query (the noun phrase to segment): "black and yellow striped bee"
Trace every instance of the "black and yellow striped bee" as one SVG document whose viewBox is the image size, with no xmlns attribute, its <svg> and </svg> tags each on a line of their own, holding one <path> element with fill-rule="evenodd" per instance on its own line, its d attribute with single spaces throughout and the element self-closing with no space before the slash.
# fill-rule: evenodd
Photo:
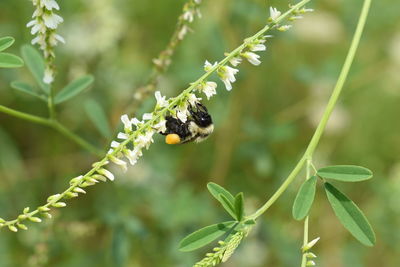
<svg viewBox="0 0 400 267">
<path fill-rule="evenodd" d="M 186 122 L 182 122 L 179 118 L 175 118 L 171 116 L 166 116 L 166 131 L 160 133 L 166 136 L 165 140 L 167 144 L 183 144 L 191 142 L 200 142 L 206 139 L 213 131 L 214 127 L 211 116 L 208 112 L 206 107 L 200 103 L 196 103 L 195 106 L 189 104 L 188 109 L 190 115 Z"/>
</svg>

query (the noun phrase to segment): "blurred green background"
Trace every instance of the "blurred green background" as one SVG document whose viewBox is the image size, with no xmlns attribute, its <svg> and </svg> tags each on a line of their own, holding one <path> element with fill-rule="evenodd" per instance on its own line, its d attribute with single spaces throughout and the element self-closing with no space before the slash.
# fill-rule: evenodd
<svg viewBox="0 0 400 267">
<path fill-rule="evenodd" d="M 0 267 L 19 266 L 189 266 L 201 258 L 210 247 L 191 253 L 180 253 L 177 248 L 181 238 L 200 227 L 229 218 L 206 191 L 206 183 L 213 180 L 234 192 L 244 191 L 248 212 L 254 211 L 275 191 L 300 157 L 316 126 L 343 63 L 363 1 L 344 1 L 324 0 L 311 2 L 316 12 L 308 14 L 287 33 L 275 33 L 262 57 L 263 64 L 258 68 L 244 62 L 231 94 L 220 83 L 218 95 L 206 103 L 215 121 L 215 133 L 204 143 L 168 147 L 159 136 L 137 165 L 124 174 L 117 171 L 117 180 L 88 188 L 88 194 L 70 201 L 67 207 L 53 212 L 54 219 L 30 227 L 29 231 L 13 233 L 3 229 L 0 233 Z M 314 250 L 318 256 L 317 265 L 327 267 L 400 266 L 400 204 L 400 142 L 398 117 L 400 113 L 400 21 L 398 15 L 400 4 L 392 0 L 374 0 L 363 37 L 343 94 L 314 157 L 315 166 L 321 167 L 330 164 L 355 164 L 369 167 L 374 173 L 374 179 L 362 183 L 338 184 L 340 188 L 356 202 L 368 217 L 377 234 L 377 245 L 373 248 L 367 248 L 358 243 L 339 223 L 328 204 L 320 184 L 310 219 L 310 236 L 322 238 Z M 165 46 L 173 30 L 184 1 L 162 0 L 71 0 L 59 1 L 64 22 L 58 30 L 68 43 L 57 48 L 58 76 L 55 85 L 60 88 L 81 74 L 90 73 L 96 76 L 94 87 L 58 108 L 61 122 L 100 148 L 105 148 L 111 140 L 102 138 L 85 113 L 84 104 L 88 99 L 94 99 L 103 105 L 113 129 L 118 126 L 119 119 L 137 87 L 144 84 L 151 70 L 151 61 Z M 0 217 L 13 218 L 26 206 L 35 207 L 44 202 L 48 196 L 64 189 L 71 178 L 85 172 L 96 158 L 50 129 L 0 114 Z M 268 15 L 267 4 L 284 10 L 288 7 L 286 1 L 246 0 L 204 0 L 201 9 L 203 17 L 192 24 L 193 34 L 189 34 L 177 51 L 171 69 L 164 75 L 159 89 L 168 96 L 174 96 L 203 73 L 202 66 L 205 59 L 216 61 L 263 26 Z M 226 266 L 299 266 L 302 235 L 302 223 L 292 220 L 291 206 L 303 177 L 299 177 L 289 189 L 263 217 Z M 25 25 L 30 19 L 33 9 L 30 1 L 0 0 L 0 36 L 14 36 L 17 43 L 8 51 L 19 54 L 19 47 L 33 39 Z M 0 70 L 0 104 L 34 114 L 47 116 L 46 105 L 11 89 L 10 82 L 16 80 L 33 80 L 26 68 L 14 70 Z M 142 105 L 141 112 L 150 111 L 155 101 L 151 98 Z"/>
</svg>

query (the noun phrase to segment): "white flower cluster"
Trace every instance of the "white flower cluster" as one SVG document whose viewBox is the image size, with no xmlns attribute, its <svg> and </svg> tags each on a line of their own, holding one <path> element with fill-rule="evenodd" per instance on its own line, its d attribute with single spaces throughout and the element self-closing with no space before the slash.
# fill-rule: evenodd
<svg viewBox="0 0 400 267">
<path fill-rule="evenodd" d="M 198 7 L 201 3 L 201 0 L 192 0 L 185 4 L 183 12 L 180 18 L 183 23 L 182 27 L 178 33 L 178 38 L 179 40 L 183 40 L 183 39 L 187 33 L 191 30 L 188 24 L 193 22 L 196 14 L 198 18 L 201 18 L 201 13 Z"/>
<path fill-rule="evenodd" d="M 185 123 L 190 115 L 189 106 L 194 106 L 202 99 L 190 92 L 185 92 L 178 98 L 172 98 L 169 100 L 158 91 L 154 93 L 157 103 L 153 113 L 144 113 L 141 121 L 136 118 L 130 119 L 126 114 L 120 117 L 124 127 L 124 131 L 119 133 L 117 137 L 120 141 L 112 141 L 110 149 L 108 153 L 108 159 L 126 170 L 128 165 L 124 158 L 132 165 L 136 164 L 139 157 L 141 157 L 143 148 L 148 149 L 153 140 L 153 135 L 158 132 L 166 132 L 166 113 L 170 114 Z M 236 67 L 245 59 L 252 64 L 256 66 L 261 65 L 260 56 L 255 52 L 266 51 L 265 41 L 272 35 L 266 35 L 257 38 L 251 41 L 247 41 L 241 50 L 234 54 L 228 54 L 230 66 L 216 62 L 213 64 L 205 60 L 204 69 L 207 73 L 216 71 L 228 91 L 232 90 L 232 83 L 236 81 L 235 75 L 240 71 Z M 216 94 L 217 82 L 203 80 L 192 89 L 204 93 L 208 100 Z M 188 1 L 181 19 L 188 22 L 192 22 L 200 0 L 196 1 Z M 275 21 L 281 16 L 281 12 L 271 6 L 270 11 L 271 15 L 270 20 Z M 303 12 L 313 11 L 308 9 L 302 9 L 302 11 L 295 11 L 293 15 Z M 127 148 L 131 143 L 132 149 Z M 135 132 L 132 126 L 136 126 Z M 274 26 L 278 26 L 276 22 Z M 282 28 L 288 26 L 280 26 Z M 172 101 L 174 103 L 171 107 Z"/>
<path fill-rule="evenodd" d="M 270 16 L 269 21 L 275 24 L 276 29 L 282 32 L 289 30 L 292 26 L 293 25 L 279 25 L 278 21 L 277 21 L 279 17 L 280 17 L 282 13 L 277 9 L 273 7 L 270 7 L 269 12 L 270 10 Z M 292 14 L 292 15 L 289 19 L 289 21 L 292 21 L 303 18 L 301 15 L 307 12 L 311 12 L 314 10 L 312 9 L 303 8 L 299 10 L 295 10 Z"/>
<path fill-rule="evenodd" d="M 31 26 L 31 34 L 35 36 L 31 43 L 33 44 L 38 44 L 40 48 L 43 52 L 46 60 L 46 67 L 44 76 L 43 81 L 48 84 L 52 83 L 54 79 L 54 71 L 50 63 L 55 57 L 54 51 L 54 47 L 60 42 L 65 43 L 64 39 L 59 35 L 55 32 L 59 24 L 63 22 L 63 18 L 60 16 L 54 13 L 54 10 L 59 10 L 59 4 L 54 0 L 31 0 L 36 9 L 35 10 L 32 16 L 33 19 L 26 24 L 29 29 Z"/>
<path fill-rule="evenodd" d="M 229 92 L 232 88 L 232 83 L 236 81 L 235 75 L 240 71 L 234 67 L 236 67 L 241 63 L 243 58 L 249 61 L 253 65 L 257 66 L 261 63 L 259 55 L 254 52 L 265 51 L 266 49 L 265 43 L 267 38 L 271 36 L 267 35 L 253 41 L 246 46 L 242 51 L 230 58 L 229 62 L 233 67 L 226 65 L 218 66 L 218 61 L 213 64 L 205 60 L 204 69 L 207 72 L 213 71 L 217 67 L 217 72 L 219 77 L 222 81 Z M 211 81 L 204 81 L 196 88 L 205 94 L 208 100 L 212 96 L 216 94 L 216 90 L 217 84 Z"/>
</svg>

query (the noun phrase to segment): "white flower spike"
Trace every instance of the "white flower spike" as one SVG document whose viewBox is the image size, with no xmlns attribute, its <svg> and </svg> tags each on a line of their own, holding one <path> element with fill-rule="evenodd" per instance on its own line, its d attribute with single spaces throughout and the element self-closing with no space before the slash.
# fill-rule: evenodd
<svg viewBox="0 0 400 267">
<path fill-rule="evenodd" d="M 208 100 L 214 95 L 216 95 L 216 91 L 217 85 L 216 83 L 211 81 L 206 81 L 208 82 L 203 83 L 199 86 L 199 90 L 203 92 L 206 96 Z"/>
</svg>

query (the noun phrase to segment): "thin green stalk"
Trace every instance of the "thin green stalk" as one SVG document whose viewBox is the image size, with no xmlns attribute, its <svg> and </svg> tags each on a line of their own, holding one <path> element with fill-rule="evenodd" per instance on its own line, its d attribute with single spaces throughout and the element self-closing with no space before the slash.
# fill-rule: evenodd
<svg viewBox="0 0 400 267">
<path fill-rule="evenodd" d="M 305 220 L 304 221 L 304 225 L 303 242 L 303 246 L 301 247 L 305 247 L 308 243 L 309 224 L 309 216 L 306 216 Z M 306 169 L 306 178 L 304 179 L 308 180 L 310 177 L 311 160 L 311 158 L 307 160 Z M 302 258 L 301 267 L 306 267 L 307 260 L 306 253 L 303 252 Z"/>
<path fill-rule="evenodd" d="M 51 122 L 49 119 L 37 116 L 22 112 L 0 105 L 0 112 L 2 112 L 15 117 L 35 123 L 47 126 L 51 126 Z"/>
<path fill-rule="evenodd" d="M 2 112 L 15 117 L 35 123 L 50 127 L 54 129 L 63 135 L 76 143 L 88 151 L 99 157 L 103 157 L 103 152 L 80 137 L 55 120 L 33 115 L 19 111 L 0 105 L 0 112 Z"/>
<path fill-rule="evenodd" d="M 370 8 L 371 0 L 364 0 L 362 9 L 354 36 L 346 58 L 338 79 L 323 115 L 312 138 L 303 155 L 292 171 L 283 183 L 265 204 L 253 214 L 248 217 L 254 219 L 258 218 L 261 215 L 276 201 L 293 181 L 304 165 L 307 159 L 311 157 L 315 150 L 325 129 L 326 125 L 335 106 L 342 90 L 358 47 Z"/>
<path fill-rule="evenodd" d="M 55 120 L 56 120 L 56 112 L 54 100 L 54 91 L 53 86 L 50 85 L 50 93 L 48 97 L 48 105 L 49 115 L 50 119 Z"/>
</svg>

